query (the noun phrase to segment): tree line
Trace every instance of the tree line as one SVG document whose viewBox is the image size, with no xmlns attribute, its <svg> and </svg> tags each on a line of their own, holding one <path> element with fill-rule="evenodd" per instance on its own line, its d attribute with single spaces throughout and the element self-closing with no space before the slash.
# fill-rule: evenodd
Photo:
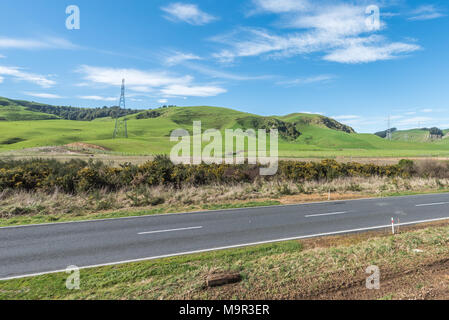
<svg viewBox="0 0 449 320">
<path fill-rule="evenodd" d="M 90 121 L 98 118 L 113 117 L 111 118 L 122 117 L 141 112 L 141 110 L 122 109 L 117 106 L 109 107 L 105 106 L 101 108 L 86 108 L 66 106 L 56 106 L 41 104 L 25 101 L 13 101 L 25 107 L 30 111 L 39 112 L 55 115 L 63 119 L 69 120 Z"/>
</svg>

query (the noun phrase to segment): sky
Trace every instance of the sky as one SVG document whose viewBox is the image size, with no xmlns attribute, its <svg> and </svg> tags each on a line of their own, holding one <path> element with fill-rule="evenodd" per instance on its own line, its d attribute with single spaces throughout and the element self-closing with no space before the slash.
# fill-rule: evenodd
<svg viewBox="0 0 449 320">
<path fill-rule="evenodd" d="M 401 129 L 436 126 L 444 129 L 449 128 L 449 1 L 403 0 L 342 1 L 330 0 L 243 0 L 239 1 L 195 0 L 131 0 L 127 1 L 43 0 L 1 0 L 0 5 L 0 96 L 52 104 L 85 107 L 98 107 L 118 105 L 122 78 L 126 79 L 126 107 L 135 109 L 154 108 L 164 105 L 193 106 L 204 105 L 225 107 L 262 115 L 283 115 L 299 112 L 316 113 L 331 117 L 351 126 L 358 132 L 373 132 L 386 129 L 388 117 L 392 126 Z M 74 15 L 69 5 L 79 8 L 79 29 Z"/>
</svg>

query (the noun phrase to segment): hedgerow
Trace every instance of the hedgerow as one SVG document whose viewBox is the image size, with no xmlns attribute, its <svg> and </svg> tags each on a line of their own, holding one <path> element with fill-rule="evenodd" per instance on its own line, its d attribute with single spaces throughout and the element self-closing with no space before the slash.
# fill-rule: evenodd
<svg viewBox="0 0 449 320">
<path fill-rule="evenodd" d="M 124 188 L 129 189 L 135 189 L 143 186 L 170 185 L 180 189 L 183 185 L 203 185 L 221 183 L 233 183 L 250 182 L 260 179 L 267 179 L 280 178 L 299 182 L 315 180 L 330 180 L 341 177 L 358 177 L 381 176 L 405 178 L 422 174 L 430 177 L 429 165 L 424 171 L 416 168 L 412 161 L 402 161 L 396 165 L 381 165 L 354 163 L 340 163 L 333 160 L 324 160 L 320 162 L 310 162 L 280 161 L 278 173 L 274 176 L 263 177 L 259 175 L 260 166 L 247 164 L 236 165 L 218 164 L 207 164 L 193 165 L 173 164 L 167 156 L 156 156 L 154 160 L 138 165 L 127 163 L 117 167 L 108 166 L 102 162 L 96 161 L 71 160 L 65 163 L 54 160 L 37 159 L 18 161 L 14 160 L 6 161 L 0 161 L 0 191 L 5 189 L 36 190 L 52 191 L 59 190 L 68 193 L 76 193 L 104 189 L 113 191 Z M 439 175 L 449 175 L 449 166 L 440 165 L 436 167 Z"/>
</svg>

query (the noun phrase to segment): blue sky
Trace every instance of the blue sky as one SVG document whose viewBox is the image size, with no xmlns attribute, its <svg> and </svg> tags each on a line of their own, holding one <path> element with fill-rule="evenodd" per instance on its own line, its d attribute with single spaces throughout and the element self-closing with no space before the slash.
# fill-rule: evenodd
<svg viewBox="0 0 449 320">
<path fill-rule="evenodd" d="M 390 115 L 392 125 L 401 129 L 429 126 L 449 127 L 449 6 L 447 1 L 410 1 L 258 0 L 226 1 L 207 0 L 175 1 L 150 0 L 110 1 L 1 0 L 0 5 L 0 96 L 30 100 L 59 105 L 94 107 L 118 104 L 121 78 L 127 78 L 127 108 L 153 108 L 165 104 L 184 106 L 204 105 L 221 106 L 264 115 L 281 115 L 297 112 L 320 113 L 350 125 L 360 132 L 372 132 L 385 129 Z M 71 4 L 80 8 L 80 30 L 66 29 L 66 8 Z M 365 11 L 373 4 L 380 9 L 379 23 L 375 24 L 375 11 Z"/>
</svg>

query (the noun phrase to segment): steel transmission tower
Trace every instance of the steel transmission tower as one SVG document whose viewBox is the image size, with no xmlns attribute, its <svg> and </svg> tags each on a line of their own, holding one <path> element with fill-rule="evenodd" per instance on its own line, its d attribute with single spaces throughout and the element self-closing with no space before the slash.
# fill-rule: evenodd
<svg viewBox="0 0 449 320">
<path fill-rule="evenodd" d="M 120 108 L 126 109 L 125 98 L 125 79 L 122 79 L 121 94 L 119 105 L 119 109 Z"/>
<path fill-rule="evenodd" d="M 127 127 L 127 121 L 126 117 L 124 120 L 119 120 L 119 115 L 117 114 L 114 131 L 113 136 L 114 140 L 116 138 L 128 138 Z M 126 109 L 125 96 L 125 79 L 122 79 L 121 94 L 119 104 L 119 109 Z"/>
</svg>

